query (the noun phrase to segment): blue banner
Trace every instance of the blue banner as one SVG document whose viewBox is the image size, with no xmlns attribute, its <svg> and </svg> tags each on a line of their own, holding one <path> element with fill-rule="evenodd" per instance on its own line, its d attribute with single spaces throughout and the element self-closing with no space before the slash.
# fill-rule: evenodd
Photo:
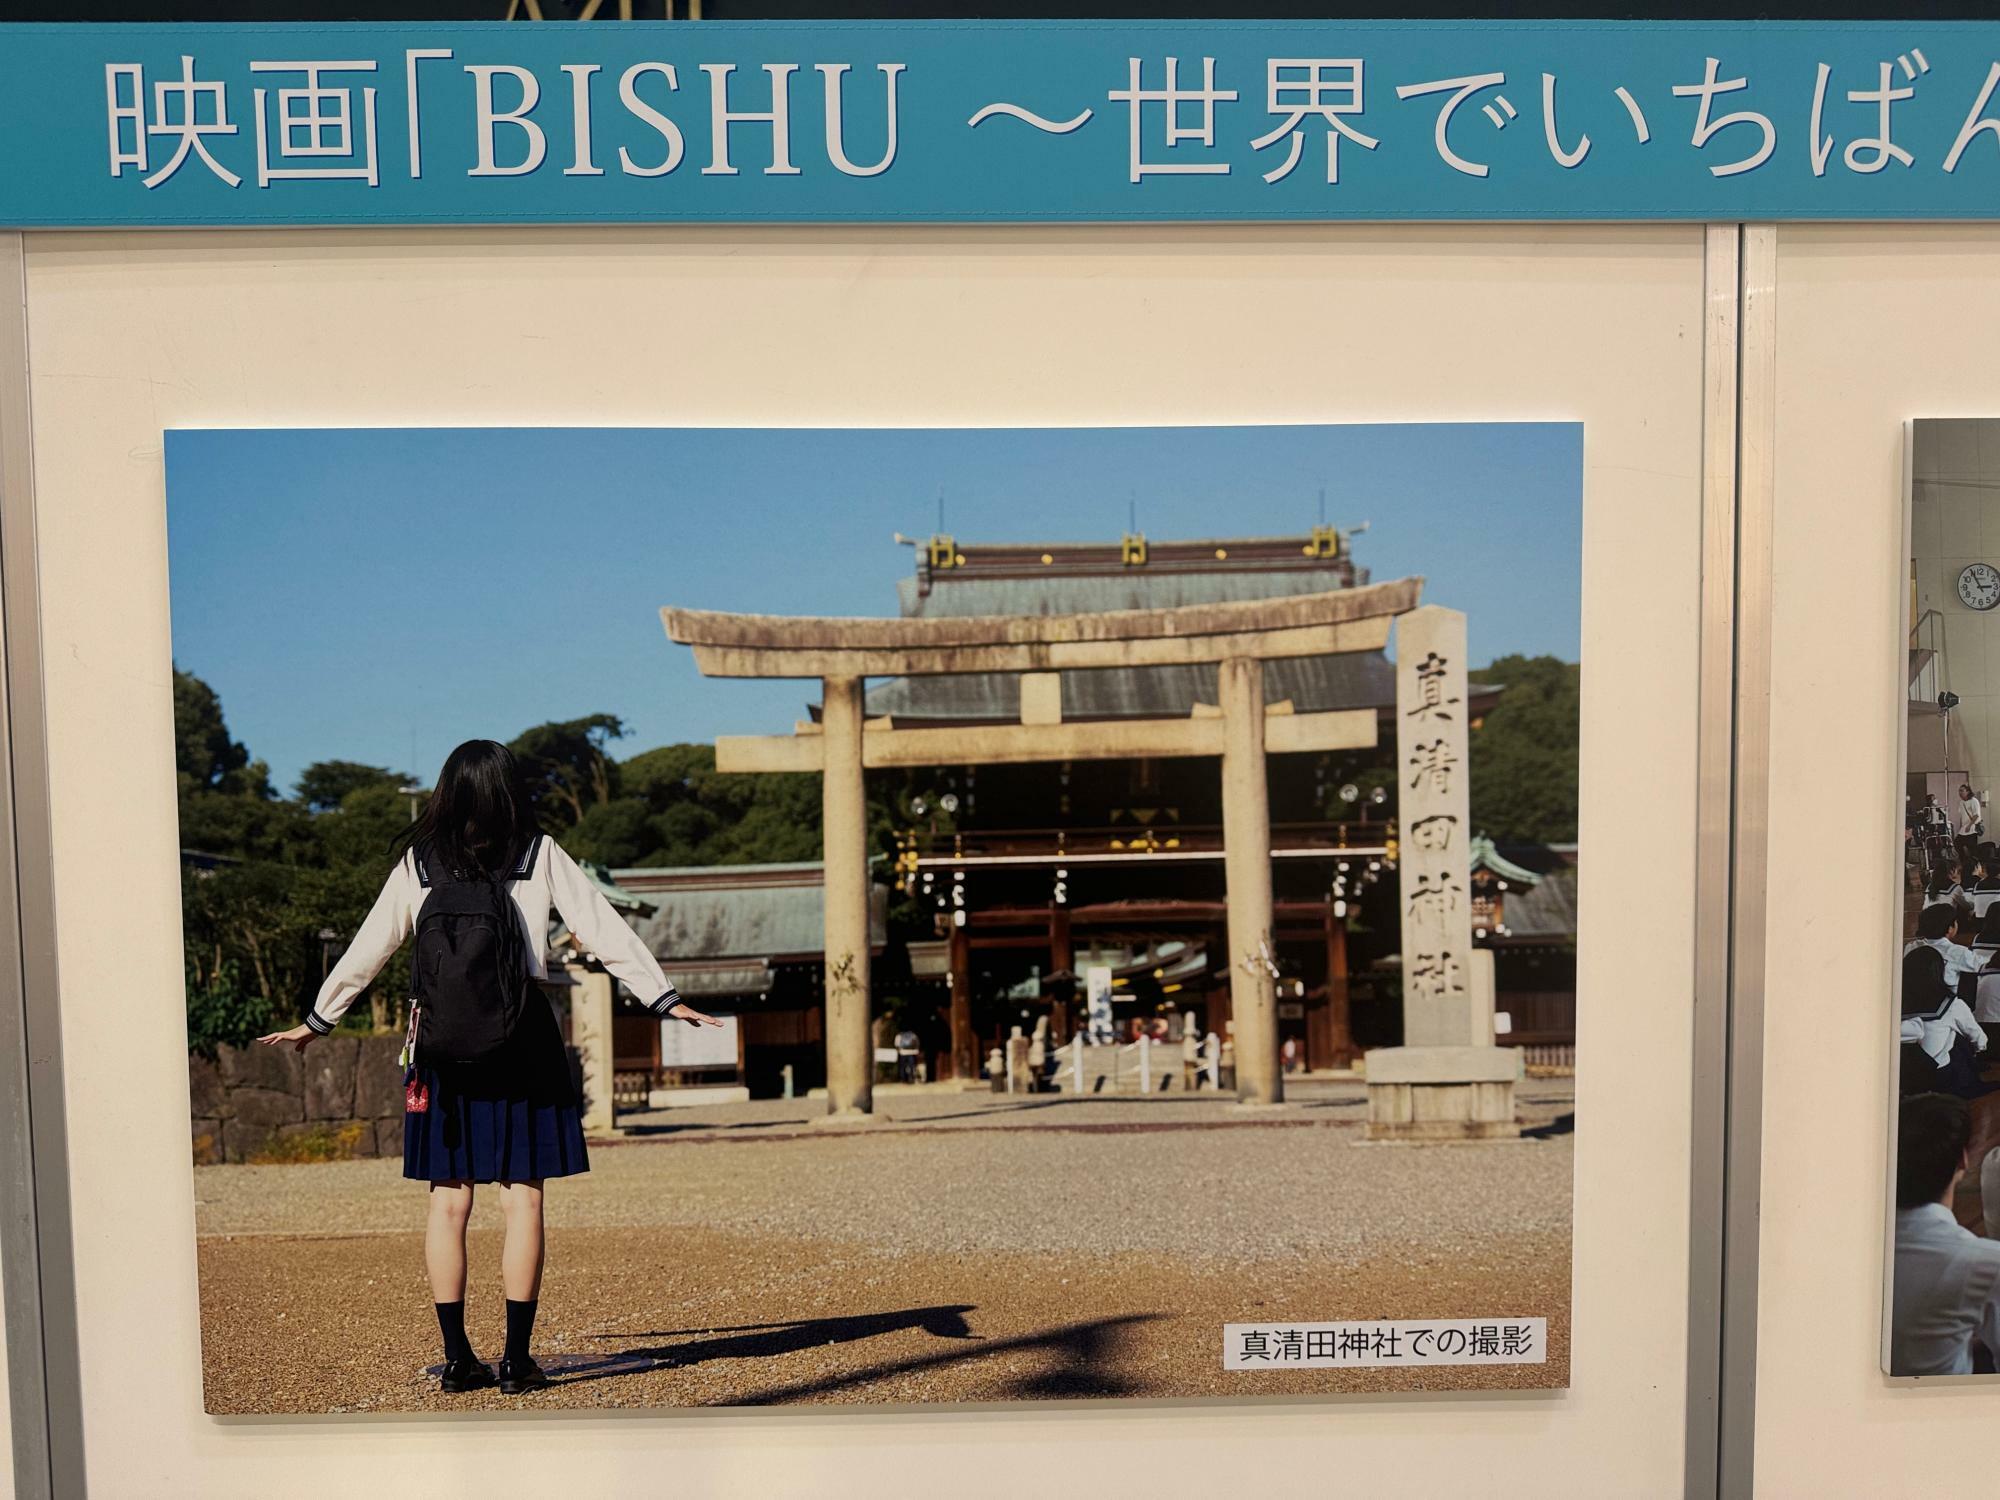
<svg viewBox="0 0 2000 1500">
<path fill-rule="evenodd" d="M 0 226 L 78 226 L 507 223 L 1284 221 L 1427 219 L 1952 219 L 2000 217 L 2000 23 L 1261 23 L 597 23 L 460 25 L 0 26 Z"/>
</svg>

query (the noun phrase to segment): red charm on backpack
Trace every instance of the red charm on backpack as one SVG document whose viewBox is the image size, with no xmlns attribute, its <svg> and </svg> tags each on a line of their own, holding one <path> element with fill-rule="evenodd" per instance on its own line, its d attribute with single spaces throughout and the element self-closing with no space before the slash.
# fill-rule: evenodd
<svg viewBox="0 0 2000 1500">
<path fill-rule="evenodd" d="M 423 1113 L 429 1109 L 429 1088 L 416 1068 L 416 1043 L 419 1024 L 419 1006 L 412 1002 L 406 1032 L 406 1039 L 401 1058 L 406 1070 L 405 1105 L 407 1113 Z"/>
</svg>

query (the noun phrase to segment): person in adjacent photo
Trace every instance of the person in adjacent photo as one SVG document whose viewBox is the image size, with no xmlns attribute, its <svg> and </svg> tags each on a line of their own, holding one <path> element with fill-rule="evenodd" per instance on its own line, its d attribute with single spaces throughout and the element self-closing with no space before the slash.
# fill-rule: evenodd
<svg viewBox="0 0 2000 1500">
<path fill-rule="evenodd" d="M 1970 921 L 1961 908 L 1949 901 L 1938 901 L 1928 906 L 1919 914 L 1916 937 L 1905 949 L 1906 955 L 1925 946 L 1937 951 L 1944 963 L 1946 984 L 1956 993 L 1963 976 L 1977 972 L 1983 967 L 1982 958 L 1962 941 Z"/>
<path fill-rule="evenodd" d="M 1946 982 L 1945 960 L 1937 949 L 1919 943 L 1904 955 L 1901 989 L 1901 1040 L 1905 1046 L 1902 1071 L 1905 1092 L 1934 1091 L 1970 1098 L 1984 1091 L 1979 1068 L 1989 1038 L 1953 985 Z M 1913 1047 L 1923 1061 L 1911 1055 Z"/>
<path fill-rule="evenodd" d="M 530 1348 L 545 1260 L 544 1181 L 589 1170 L 579 1102 L 555 1014 L 534 983 L 545 979 L 551 912 L 655 1014 L 701 1025 L 722 1024 L 682 1002 L 656 960 L 568 853 L 537 828 L 531 795 L 512 752 L 498 742 L 474 739 L 450 752 L 422 814 L 397 840 L 398 857 L 371 911 L 343 956 L 331 966 L 304 1024 L 259 1039 L 303 1050 L 333 1028 L 407 938 L 417 936 L 404 1117 L 404 1176 L 430 1187 L 425 1256 L 443 1347 L 442 1390 L 458 1393 L 498 1385 L 503 1394 L 519 1394 L 548 1384 Z M 501 1264 L 507 1340 L 497 1375 L 475 1355 L 465 1330 L 466 1230 L 477 1183 L 495 1185 L 506 1230 Z"/>
<path fill-rule="evenodd" d="M 1982 947 L 1976 951 L 1987 954 L 1985 966 L 1978 975 L 1972 1003 L 1974 1018 L 1983 1028 L 2000 1024 L 2000 946 L 1989 950 L 1984 946 L 1982 937 Z"/>
<path fill-rule="evenodd" d="M 1964 887 L 1962 863 L 1955 857 L 1941 862 L 1935 866 L 1925 892 L 1927 902 L 1952 906 L 1969 913 L 1973 908 L 1971 897 Z"/>
<path fill-rule="evenodd" d="M 1983 834 L 1983 807 L 1969 784 L 1962 784 L 1958 791 L 1957 816 L 1955 826 L 1955 834 L 1961 860 L 1969 867 Z"/>
<path fill-rule="evenodd" d="M 1962 1100 L 1934 1093 L 1909 1096 L 1900 1105 L 1896 1168 L 1896 1209 L 1890 1349 L 1890 1374 L 1901 1376 L 1969 1374 L 1992 1366 L 1994 1350 L 2000 1350 L 2000 1244 L 1960 1225 L 1951 1205 L 1959 1181 L 1968 1168 L 1972 1128 L 1969 1108 Z"/>
</svg>

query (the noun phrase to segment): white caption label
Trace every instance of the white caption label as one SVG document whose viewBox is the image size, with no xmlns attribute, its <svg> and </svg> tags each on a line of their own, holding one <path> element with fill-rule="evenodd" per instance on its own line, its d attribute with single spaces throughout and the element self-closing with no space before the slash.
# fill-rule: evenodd
<svg viewBox="0 0 2000 1500">
<path fill-rule="evenodd" d="M 1433 1366 L 1495 1364 L 1542 1364 L 1547 1360 L 1546 1318 L 1408 1320 L 1326 1323 L 1225 1324 L 1224 1367 L 1229 1370 L 1371 1366 Z"/>
</svg>

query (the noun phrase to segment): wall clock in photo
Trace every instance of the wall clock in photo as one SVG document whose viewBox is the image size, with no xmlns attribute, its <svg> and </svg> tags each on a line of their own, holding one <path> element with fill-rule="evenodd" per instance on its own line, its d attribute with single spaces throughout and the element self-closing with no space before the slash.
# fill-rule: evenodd
<svg viewBox="0 0 2000 1500">
<path fill-rule="evenodd" d="M 2000 569 L 1985 563 L 1973 563 L 1962 569 L 1957 582 L 1957 592 L 1960 599 L 1967 607 L 1976 611 L 1990 610 L 2000 603 Z"/>
</svg>

